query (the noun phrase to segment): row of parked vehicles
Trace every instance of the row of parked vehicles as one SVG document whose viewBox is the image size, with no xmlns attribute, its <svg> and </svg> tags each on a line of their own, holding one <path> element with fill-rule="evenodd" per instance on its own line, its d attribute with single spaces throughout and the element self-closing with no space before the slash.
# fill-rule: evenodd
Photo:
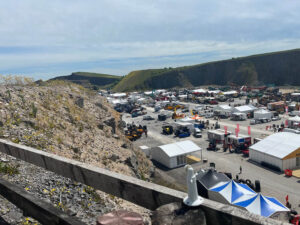
<svg viewBox="0 0 300 225">
<path fill-rule="evenodd" d="M 174 128 L 172 125 L 166 124 L 162 126 L 162 134 L 166 135 L 170 135 L 174 134 L 175 138 L 176 137 L 182 138 L 190 136 L 192 134 L 197 138 L 201 138 L 202 136 L 202 132 L 200 128 L 196 127 L 192 128 L 194 129 L 189 129 L 188 127 L 184 126 L 176 126 L 175 124 Z"/>
</svg>

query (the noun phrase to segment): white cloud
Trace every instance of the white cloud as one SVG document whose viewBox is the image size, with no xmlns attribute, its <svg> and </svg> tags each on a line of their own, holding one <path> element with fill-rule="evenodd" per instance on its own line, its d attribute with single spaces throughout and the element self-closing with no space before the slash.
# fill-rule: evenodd
<svg viewBox="0 0 300 225">
<path fill-rule="evenodd" d="M 147 63 L 147 58 L 156 57 L 172 57 L 173 64 L 180 65 L 181 55 L 198 55 L 189 61 L 184 61 L 189 65 L 205 58 L 207 61 L 229 56 L 231 57 L 300 47 L 299 43 L 300 37 L 300 2 L 293 0 L 289 1 L 275 0 L 236 0 L 226 1 L 212 0 L 208 1 L 188 0 L 184 1 L 174 0 L 100 0 L 49 0 L 11 0 L 0 2 L 0 71 L 19 72 L 24 68 L 29 72 L 31 67 L 46 71 L 56 65 L 63 71 L 63 64 L 68 64 L 68 71 L 72 69 L 71 63 L 99 62 L 106 60 L 120 60 L 124 63 L 133 58 L 145 58 L 145 66 L 162 66 L 157 62 Z M 134 65 L 128 65 L 126 68 L 115 64 L 110 69 L 116 71 L 135 69 Z M 93 70 L 98 67 L 93 64 L 93 68 L 86 64 L 85 69 Z M 1 53 L 2 47 L 8 48 Z M 9 48 L 16 48 L 10 52 Z M 136 66 L 142 67 L 142 63 Z"/>
</svg>

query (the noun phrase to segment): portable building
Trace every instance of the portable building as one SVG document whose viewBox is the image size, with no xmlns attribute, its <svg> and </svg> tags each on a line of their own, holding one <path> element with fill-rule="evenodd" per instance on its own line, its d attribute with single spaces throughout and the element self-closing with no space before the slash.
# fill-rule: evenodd
<svg viewBox="0 0 300 225">
<path fill-rule="evenodd" d="M 211 142 L 219 143 L 223 143 L 225 140 L 227 136 L 231 134 L 231 132 L 227 132 L 227 134 L 225 134 L 225 131 L 220 129 L 216 129 L 218 130 L 209 130 L 207 131 L 208 139 Z"/>
<path fill-rule="evenodd" d="M 273 113 L 269 111 L 262 109 L 260 109 L 254 112 L 254 119 L 259 119 L 257 120 L 262 119 L 266 119 L 271 120 L 273 116 Z"/>
<path fill-rule="evenodd" d="M 249 105 L 245 105 L 236 107 L 233 108 L 233 112 L 238 113 L 243 113 L 247 114 L 252 113 L 256 110 L 258 109 L 254 106 L 250 104 Z"/>
<path fill-rule="evenodd" d="M 193 142 L 189 140 L 185 141 L 183 141 L 169 144 L 156 147 L 151 149 L 151 155 L 152 159 L 156 161 L 169 168 L 174 168 L 185 165 L 187 160 L 187 156 L 190 155 L 194 154 L 196 152 L 201 151 L 201 148 Z"/>
<path fill-rule="evenodd" d="M 281 133 L 276 133 L 267 137 L 260 141 L 250 147 L 250 159 L 254 161 L 263 165 L 271 167 L 271 168 L 283 171 L 286 169 L 292 169 L 300 168 L 300 139 L 298 134 L 287 132 L 279 132 Z"/>
<path fill-rule="evenodd" d="M 238 121 L 242 121 L 247 119 L 247 114 L 245 113 L 235 112 L 231 114 L 231 120 Z"/>
<path fill-rule="evenodd" d="M 189 129 L 190 132 L 192 132 L 194 128 L 194 123 L 188 122 L 176 122 L 174 123 L 175 127 L 182 127 L 180 128 L 187 127 L 185 128 Z M 192 120 L 193 122 L 195 121 L 193 120 Z"/>
<path fill-rule="evenodd" d="M 231 116 L 233 109 L 234 108 L 228 105 L 219 105 L 215 107 L 214 107 L 213 111 L 215 115 L 224 115 L 228 117 Z"/>
<path fill-rule="evenodd" d="M 278 102 L 272 102 L 267 104 L 267 108 L 272 111 L 284 112 L 285 108 L 285 103 L 284 101 L 280 101 Z"/>
<path fill-rule="evenodd" d="M 150 148 L 147 146 L 143 145 L 138 147 L 140 148 L 142 152 L 144 152 L 147 157 L 151 156 L 150 155 Z"/>
<path fill-rule="evenodd" d="M 238 136 L 232 134 L 227 137 L 228 144 L 232 144 L 236 146 L 242 144 L 247 144 L 247 145 L 251 144 L 251 137 L 249 135 L 239 134 L 238 135 Z"/>
<path fill-rule="evenodd" d="M 289 118 L 288 121 L 288 127 L 291 128 L 300 128 L 300 117 L 298 116 L 294 116 L 296 117 Z"/>
</svg>

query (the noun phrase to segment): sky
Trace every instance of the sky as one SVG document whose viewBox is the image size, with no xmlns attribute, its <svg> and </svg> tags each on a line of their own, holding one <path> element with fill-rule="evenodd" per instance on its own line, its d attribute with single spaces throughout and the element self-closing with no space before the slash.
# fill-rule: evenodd
<svg viewBox="0 0 300 225">
<path fill-rule="evenodd" d="M 294 0 L 183 0 L 56 0 L 10 0 L 0 2 L 0 74 L 7 75 L 23 75 L 45 80 L 60 75 L 68 75 L 73 72 L 80 71 L 106 73 L 116 75 L 125 75 L 134 70 L 191 65 L 206 62 L 268 52 L 300 48 L 300 0 Z"/>
</svg>

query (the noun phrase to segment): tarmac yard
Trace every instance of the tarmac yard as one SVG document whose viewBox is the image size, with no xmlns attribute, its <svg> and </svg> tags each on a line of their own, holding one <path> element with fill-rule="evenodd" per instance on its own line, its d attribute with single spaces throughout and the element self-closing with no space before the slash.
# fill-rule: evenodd
<svg viewBox="0 0 300 225">
<path fill-rule="evenodd" d="M 131 114 L 124 114 L 123 119 L 126 123 L 130 123 L 134 122 L 137 125 L 146 125 L 148 129 L 148 138 L 143 134 L 141 138 L 134 142 L 135 146 L 140 146 L 144 145 L 150 147 L 154 147 L 179 141 L 188 140 L 192 140 L 193 141 L 202 148 L 202 153 L 200 152 L 195 154 L 196 157 L 202 159 L 207 159 L 207 164 L 202 161 L 192 164 L 193 168 L 197 171 L 203 168 L 208 168 L 210 162 L 214 162 L 218 171 L 223 172 L 232 173 L 232 177 L 235 178 L 237 174 L 240 179 L 250 179 L 253 184 L 255 180 L 259 180 L 261 184 L 261 193 L 267 196 L 275 197 L 285 205 L 285 197 L 289 195 L 289 201 L 292 205 L 292 209 L 294 209 L 300 213 L 300 179 L 296 177 L 287 177 L 282 173 L 278 173 L 249 161 L 247 158 L 240 154 L 224 152 L 222 146 L 217 146 L 221 149 L 217 151 L 208 151 L 207 130 L 203 130 L 202 138 L 196 138 L 192 136 L 184 138 L 176 138 L 172 135 L 165 135 L 161 134 L 162 130 L 162 125 L 165 123 L 171 123 L 175 122 L 170 118 L 165 121 L 157 121 L 157 115 L 152 108 L 147 108 L 147 115 L 153 116 L 156 120 L 145 121 L 142 116 L 131 118 Z M 158 164 L 155 164 L 160 173 L 164 174 L 166 178 L 181 186 L 186 185 L 186 173 L 184 167 L 175 168 L 170 170 Z M 286 120 L 283 117 L 281 120 L 263 124 L 251 125 L 251 138 L 262 138 L 273 133 L 273 130 L 266 130 L 266 126 L 270 126 L 274 124 L 279 125 Z M 228 131 L 234 132 L 237 122 L 240 126 L 240 134 L 247 134 L 248 131 L 249 120 L 243 121 L 232 121 L 228 119 L 222 119 L 218 122 L 222 129 L 224 129 L 224 125 L 228 127 Z M 210 119 L 210 125 L 216 122 L 216 120 Z M 240 175 L 240 165 L 242 168 L 242 172 Z M 204 118 L 203 120 L 208 120 Z"/>
</svg>

